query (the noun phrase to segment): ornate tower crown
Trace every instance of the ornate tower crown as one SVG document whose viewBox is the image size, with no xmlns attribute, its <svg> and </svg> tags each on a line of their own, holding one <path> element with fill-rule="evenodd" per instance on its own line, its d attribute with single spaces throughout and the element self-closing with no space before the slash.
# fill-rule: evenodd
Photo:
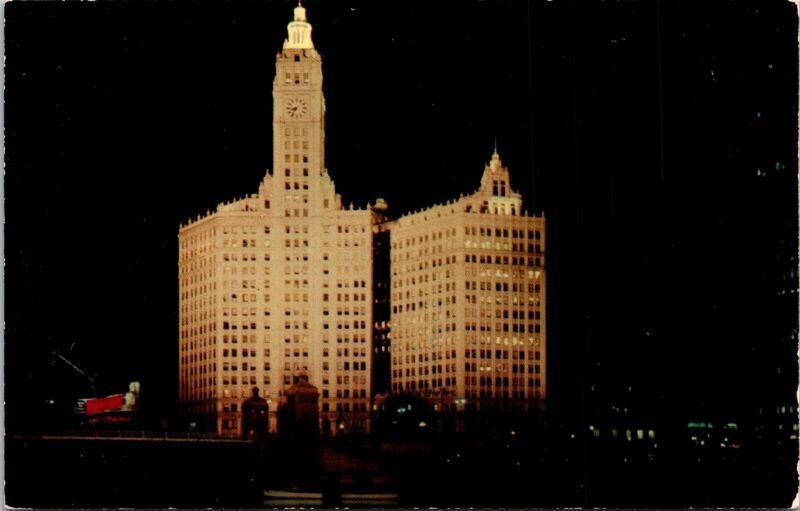
<svg viewBox="0 0 800 511">
<path fill-rule="evenodd" d="M 495 147 L 494 151 L 491 157 L 489 164 L 489 168 L 493 174 L 499 171 L 503 168 L 502 165 L 499 154 L 496 147 Z"/>
<path fill-rule="evenodd" d="M 306 10 L 299 1 L 297 6 L 294 10 L 294 20 L 287 25 L 288 37 L 284 42 L 283 49 L 313 49 L 314 47 L 311 37 L 312 26 L 307 22 L 306 15 Z"/>
</svg>

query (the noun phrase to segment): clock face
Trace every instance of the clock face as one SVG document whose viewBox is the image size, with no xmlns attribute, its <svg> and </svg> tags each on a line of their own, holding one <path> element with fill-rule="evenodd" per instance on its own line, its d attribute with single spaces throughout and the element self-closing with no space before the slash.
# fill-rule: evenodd
<svg viewBox="0 0 800 511">
<path fill-rule="evenodd" d="M 308 108 L 306 103 L 303 99 L 297 98 L 290 98 L 286 105 L 286 112 L 289 117 L 296 119 L 303 117 L 307 112 Z"/>
</svg>

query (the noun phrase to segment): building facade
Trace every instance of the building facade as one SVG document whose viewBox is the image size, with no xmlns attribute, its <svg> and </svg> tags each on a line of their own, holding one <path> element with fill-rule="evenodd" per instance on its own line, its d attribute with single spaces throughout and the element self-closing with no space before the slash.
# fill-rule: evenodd
<svg viewBox="0 0 800 511">
<path fill-rule="evenodd" d="M 479 190 L 469 196 L 416 213 L 403 216 L 391 224 L 391 386 L 393 393 L 410 392 L 427 396 L 437 408 L 473 411 L 500 410 L 521 412 L 541 407 L 546 396 L 545 254 L 545 221 L 543 217 L 529 216 L 523 212 L 521 196 L 511 189 L 508 171 L 495 151 L 484 171 Z"/>
<path fill-rule="evenodd" d="M 277 54 L 273 96 L 273 171 L 268 171 L 256 193 L 218 206 L 216 211 L 182 226 L 179 233 L 180 351 L 180 399 L 185 415 L 195 418 L 198 426 L 224 433 L 239 433 L 241 426 L 241 403 L 256 385 L 270 404 L 270 429 L 276 428 L 276 411 L 288 387 L 298 382 L 302 373 L 320 390 L 320 423 L 332 431 L 367 431 L 371 388 L 372 268 L 372 212 L 368 209 L 345 208 L 326 169 L 324 155 L 324 104 L 321 57 L 314 47 L 304 7 L 297 7 L 281 52 Z"/>
<path fill-rule="evenodd" d="M 215 211 L 181 226 L 179 234 L 179 320 L 180 380 L 179 397 L 183 413 L 200 428 L 226 434 L 240 434 L 242 425 L 241 405 L 256 386 L 270 405 L 269 428 L 276 431 L 278 407 L 286 401 L 286 389 L 305 379 L 319 390 L 319 420 L 323 434 L 368 431 L 373 394 L 410 392 L 430 399 L 436 409 L 526 411 L 543 404 L 546 394 L 544 218 L 527 215 L 496 150 L 485 168 L 479 189 L 469 196 L 392 220 L 382 198 L 366 209 L 345 208 L 324 165 L 325 110 L 321 57 L 314 47 L 304 7 L 297 7 L 281 52 L 277 54 L 273 94 L 273 170 L 267 172 L 256 193 L 218 205 Z"/>
</svg>

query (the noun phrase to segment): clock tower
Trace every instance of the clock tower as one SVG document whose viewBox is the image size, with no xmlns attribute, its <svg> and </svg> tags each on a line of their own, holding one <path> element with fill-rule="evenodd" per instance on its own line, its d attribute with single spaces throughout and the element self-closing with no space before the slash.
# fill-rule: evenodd
<svg viewBox="0 0 800 511">
<path fill-rule="evenodd" d="M 322 90 L 322 62 L 319 54 L 314 47 L 311 37 L 312 27 L 307 21 L 305 8 L 299 5 L 294 9 L 294 18 L 287 26 L 288 36 L 276 58 L 276 73 L 273 86 L 273 127 L 274 155 L 273 168 L 276 176 L 286 178 L 293 183 L 300 180 L 294 178 L 308 178 L 325 174 L 324 153 L 324 124 L 325 102 Z M 314 186 L 309 181 L 306 186 Z"/>
<path fill-rule="evenodd" d="M 251 396 L 254 385 L 270 403 L 269 430 L 277 428 L 277 411 L 300 381 L 308 381 L 319 390 L 319 427 L 330 434 L 369 430 L 371 388 L 372 314 L 372 211 L 350 205 L 346 209 L 324 164 L 324 127 L 325 105 L 322 86 L 322 61 L 314 46 L 304 6 L 298 5 L 288 26 L 288 35 L 277 55 L 273 91 L 273 167 L 264 176 L 257 193 L 220 204 L 214 212 L 180 228 L 181 332 L 181 401 L 185 413 L 208 422 L 207 428 L 224 433 L 242 433 L 241 401 Z M 208 325 L 209 318 L 215 318 L 212 330 Z"/>
<path fill-rule="evenodd" d="M 277 55 L 273 91 L 273 174 L 266 176 L 259 193 L 259 203 L 265 236 L 264 271 L 264 294 L 265 342 L 270 354 L 270 395 L 282 399 L 290 386 L 303 376 L 320 391 L 320 427 L 327 431 L 364 431 L 368 429 L 370 389 L 371 310 L 371 212 L 367 209 L 345 208 L 325 165 L 324 146 L 325 99 L 323 93 L 322 60 L 312 41 L 312 29 L 303 6 L 298 4 L 287 27 L 287 37 Z"/>
</svg>

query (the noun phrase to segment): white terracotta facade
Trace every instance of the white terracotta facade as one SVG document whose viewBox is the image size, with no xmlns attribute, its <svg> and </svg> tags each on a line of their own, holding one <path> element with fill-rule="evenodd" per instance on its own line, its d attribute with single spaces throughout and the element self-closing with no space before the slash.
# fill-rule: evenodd
<svg viewBox="0 0 800 511">
<path fill-rule="evenodd" d="M 311 41 L 311 26 L 305 20 L 305 10 L 299 6 L 288 28 L 289 36 L 276 59 L 276 75 L 273 87 L 274 110 L 273 127 L 274 152 L 273 173 L 267 173 L 257 193 L 219 206 L 215 212 L 180 228 L 180 400 L 188 416 L 211 417 L 217 432 L 237 432 L 240 427 L 240 405 L 256 385 L 271 405 L 271 429 L 275 426 L 275 412 L 286 390 L 304 371 L 320 392 L 320 419 L 332 431 L 366 431 L 369 417 L 372 303 L 372 218 L 369 209 L 345 208 L 324 165 L 324 103 L 321 59 Z"/>
<path fill-rule="evenodd" d="M 474 194 L 387 222 L 383 200 L 377 201 L 374 211 L 344 206 L 324 165 L 325 107 L 321 58 L 313 45 L 304 7 L 296 7 L 282 51 L 277 54 L 273 96 L 273 170 L 267 172 L 256 193 L 218 205 L 216 210 L 181 226 L 179 234 L 179 398 L 183 413 L 201 428 L 234 435 L 241 429 L 241 404 L 256 386 L 270 405 L 270 429 L 276 429 L 276 411 L 288 388 L 305 374 L 320 393 L 320 421 L 324 432 L 369 431 L 374 326 L 381 334 L 381 352 L 390 351 L 390 391 L 421 393 L 460 408 L 479 410 L 499 401 L 528 408 L 533 403 L 541 406 L 546 395 L 544 218 L 525 215 L 520 194 L 511 190 L 509 174 L 495 151 Z M 391 314 L 373 325 L 373 233 L 389 231 L 390 273 L 389 291 Z"/>
<path fill-rule="evenodd" d="M 546 375 L 545 272 L 544 267 L 545 219 L 523 215 L 521 196 L 511 189 L 508 171 L 496 151 L 485 169 L 479 190 L 466 197 L 400 218 L 391 227 L 391 387 L 393 392 L 421 393 L 446 408 L 481 410 L 486 408 L 520 410 L 543 406 L 546 395 Z"/>
</svg>

